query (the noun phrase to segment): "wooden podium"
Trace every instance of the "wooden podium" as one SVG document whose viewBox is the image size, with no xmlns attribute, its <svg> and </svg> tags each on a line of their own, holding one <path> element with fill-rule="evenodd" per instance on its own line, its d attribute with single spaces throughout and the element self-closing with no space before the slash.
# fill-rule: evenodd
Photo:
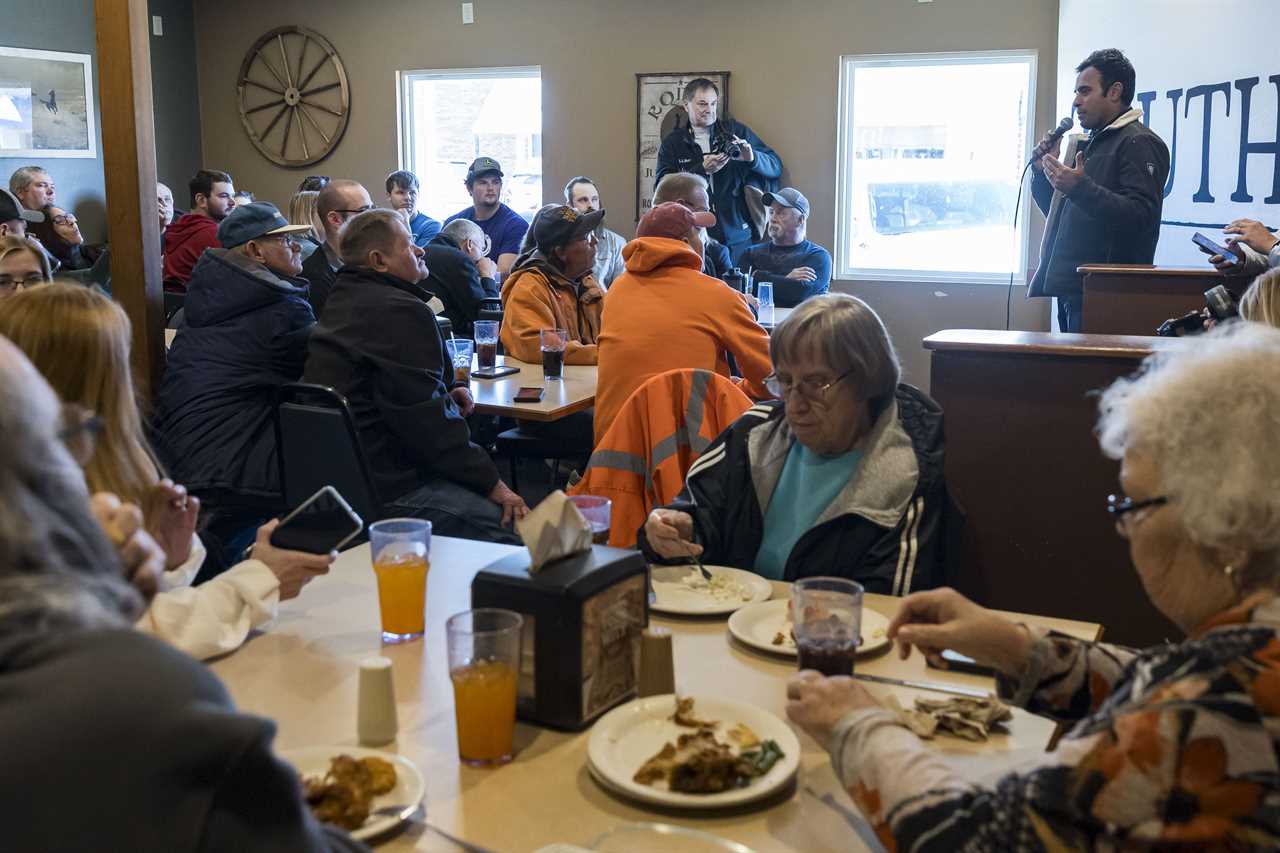
<svg viewBox="0 0 1280 853">
<path fill-rule="evenodd" d="M 1187 339 L 948 329 L 924 339 L 923 346 L 931 352 L 931 394 L 945 411 L 947 483 L 967 514 L 955 587 L 985 606 L 1103 623 L 1108 640 L 1143 646 L 1180 635 L 1151 605 L 1130 562 L 1127 544 L 1116 532 L 1106 508 L 1106 495 L 1118 492 L 1118 463 L 1103 456 L 1093 432 L 1098 404 L 1093 392 L 1132 372 L 1152 351 L 1189 345 Z"/>
<path fill-rule="evenodd" d="M 1162 267 L 1147 265 L 1083 265 L 1077 269 L 1083 277 L 1083 306 L 1082 331 L 1087 334 L 1153 336 L 1161 323 L 1205 306 L 1204 291 L 1223 283 L 1238 297 L 1249 284 L 1251 278 L 1225 275 L 1208 266 L 1197 268 Z"/>
</svg>

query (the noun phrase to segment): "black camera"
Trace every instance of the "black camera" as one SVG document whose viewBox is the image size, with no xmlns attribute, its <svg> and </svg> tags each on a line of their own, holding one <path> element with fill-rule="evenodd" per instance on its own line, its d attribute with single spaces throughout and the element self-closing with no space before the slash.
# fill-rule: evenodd
<svg viewBox="0 0 1280 853">
<path fill-rule="evenodd" d="M 1196 310 L 1178 318 L 1171 318 L 1160 325 L 1156 332 L 1158 336 L 1179 337 L 1203 332 L 1207 320 L 1211 318 L 1220 322 L 1239 316 L 1237 298 L 1223 285 L 1218 285 L 1205 292 L 1206 309 Z"/>
<path fill-rule="evenodd" d="M 725 125 L 717 122 L 711 143 L 711 154 L 725 153 L 733 160 L 739 160 L 742 156 L 742 148 L 740 143 L 734 140 L 734 136 Z"/>
</svg>

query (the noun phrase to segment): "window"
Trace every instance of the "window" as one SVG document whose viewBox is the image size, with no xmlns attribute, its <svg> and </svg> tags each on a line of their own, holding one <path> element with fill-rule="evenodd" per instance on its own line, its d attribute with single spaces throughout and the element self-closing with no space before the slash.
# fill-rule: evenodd
<svg viewBox="0 0 1280 853">
<path fill-rule="evenodd" d="M 858 279 L 1008 283 L 1011 271 L 1021 281 L 1026 267 L 1026 217 L 1030 185 L 1024 193 L 1016 231 L 1013 222 L 1020 176 L 1032 149 L 1036 53 L 1018 52 L 842 57 L 837 176 L 836 264 L 839 276 Z"/>
<path fill-rule="evenodd" d="M 419 209 L 439 221 L 473 204 L 464 184 L 467 167 L 477 156 L 490 156 L 500 161 L 505 175 L 501 200 L 529 220 L 542 203 L 542 143 L 540 67 L 436 71 L 407 71 L 398 73 L 400 113 L 400 166 L 415 173 L 420 180 Z"/>
</svg>

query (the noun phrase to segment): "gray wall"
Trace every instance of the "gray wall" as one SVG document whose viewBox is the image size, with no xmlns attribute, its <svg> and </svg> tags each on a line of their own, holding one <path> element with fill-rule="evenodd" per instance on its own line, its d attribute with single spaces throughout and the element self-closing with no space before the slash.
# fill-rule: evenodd
<svg viewBox="0 0 1280 853">
<path fill-rule="evenodd" d="M 195 51 L 194 12 L 191 0 L 149 0 L 149 14 L 162 16 L 163 36 L 150 36 L 155 124 L 157 168 L 158 178 L 173 190 L 177 206 L 185 210 L 188 206 L 186 185 L 191 176 L 201 167 L 200 119 Z"/>
<path fill-rule="evenodd" d="M 395 74 L 398 69 L 541 65 L 543 83 L 544 198 L 551 200 L 569 176 L 586 173 L 596 178 L 615 230 L 630 234 L 635 203 L 635 73 L 648 71 L 731 70 L 731 110 L 781 154 L 787 169 L 785 180 L 803 190 L 813 204 L 810 238 L 830 247 L 834 228 L 838 61 L 839 55 L 989 49 L 1036 49 L 1039 57 L 1036 129 L 1053 126 L 1058 0 L 944 0 L 924 5 L 911 0 L 817 0 L 796 4 L 767 3 L 762 0 L 654 0 L 641 4 L 619 0 L 475 0 L 476 24 L 463 25 L 456 0 L 384 0 L 366 4 L 322 0 L 196 0 L 202 130 L 207 164 L 233 172 L 236 182 L 283 206 L 305 172 L 277 167 L 258 154 L 238 124 L 235 83 L 241 59 L 258 36 L 277 25 L 304 24 L 332 41 L 347 67 L 352 89 L 351 124 L 332 156 L 305 171 L 360 179 L 380 198 L 382 177 L 398 163 Z M 1008 291 L 1005 287 L 861 282 L 836 285 L 866 298 L 885 318 L 903 355 L 909 381 L 928 387 L 928 360 L 918 341 L 935 330 L 952 327 L 1004 328 Z M 1047 329 L 1047 302 L 1026 303 L 1014 292 L 1011 307 L 1013 328 Z M 973 109 L 983 109 L 981 93 L 973 93 Z"/>
</svg>

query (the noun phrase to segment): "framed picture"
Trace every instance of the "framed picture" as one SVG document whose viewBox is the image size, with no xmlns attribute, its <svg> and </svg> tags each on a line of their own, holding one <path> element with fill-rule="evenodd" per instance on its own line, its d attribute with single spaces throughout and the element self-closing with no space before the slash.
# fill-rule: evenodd
<svg viewBox="0 0 1280 853">
<path fill-rule="evenodd" d="M 727 111 L 729 98 L 728 88 L 730 72 L 726 71 L 637 73 L 637 194 L 636 217 L 637 222 L 651 204 L 656 178 L 658 151 L 663 139 L 682 123 L 687 123 L 687 115 L 681 103 L 681 99 L 685 85 L 695 78 L 704 77 L 716 83 L 720 92 L 719 110 L 722 115 Z"/>
<path fill-rule="evenodd" d="M 5 47 L 0 46 L 0 157 L 37 158 L 93 158 L 97 156 L 91 61 L 91 55 Z"/>
</svg>

